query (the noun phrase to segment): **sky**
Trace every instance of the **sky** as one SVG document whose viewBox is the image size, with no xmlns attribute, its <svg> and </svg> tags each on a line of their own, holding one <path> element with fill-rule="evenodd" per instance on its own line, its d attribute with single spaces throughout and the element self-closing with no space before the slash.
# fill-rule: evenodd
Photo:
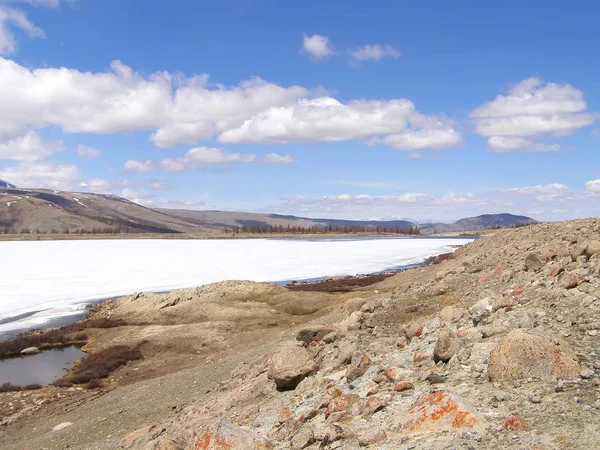
<svg viewBox="0 0 600 450">
<path fill-rule="evenodd" d="M 600 30 L 597 25 L 600 3 L 593 1 L 521 1 L 483 2 L 474 0 L 382 1 L 343 0 L 288 2 L 273 0 L 0 0 L 0 178 L 18 186 L 116 194 L 150 207 L 255 211 L 315 217 L 370 219 L 409 218 L 415 220 L 448 221 L 479 214 L 509 212 L 548 221 L 600 215 Z"/>
</svg>

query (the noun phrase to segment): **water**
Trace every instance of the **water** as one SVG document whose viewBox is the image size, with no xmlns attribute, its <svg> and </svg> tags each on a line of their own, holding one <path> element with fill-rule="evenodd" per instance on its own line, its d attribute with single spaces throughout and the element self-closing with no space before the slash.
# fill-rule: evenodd
<svg viewBox="0 0 600 450">
<path fill-rule="evenodd" d="M 431 256 L 452 251 L 458 246 L 473 240 L 468 238 L 351 237 L 339 239 L 270 239 L 234 240 L 111 240 L 0 242 L 0 253 L 5 263 L 0 274 L 0 339 L 20 331 L 53 324 L 57 321 L 79 319 L 85 314 L 91 302 L 141 291 L 159 292 L 228 280 L 245 280 L 275 282 L 283 280 L 301 280 L 379 272 L 422 262 Z"/>
<path fill-rule="evenodd" d="M 36 355 L 0 360 L 0 384 L 8 382 L 14 385 L 23 386 L 30 384 L 37 384 L 46 385 L 65 375 L 65 369 L 72 367 L 74 363 L 86 355 L 77 347 L 72 346 L 61 349 L 52 349 L 46 350 Z"/>
</svg>

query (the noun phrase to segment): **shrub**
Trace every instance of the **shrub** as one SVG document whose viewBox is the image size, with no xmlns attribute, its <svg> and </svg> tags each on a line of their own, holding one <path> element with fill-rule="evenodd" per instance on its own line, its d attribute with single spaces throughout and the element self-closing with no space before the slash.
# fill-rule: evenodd
<svg viewBox="0 0 600 450">
<path fill-rule="evenodd" d="M 6 382 L 1 385 L 0 386 L 0 392 L 4 392 L 21 391 L 22 389 L 22 387 L 17 385 L 13 385 L 13 384 L 9 382 Z"/>
<path fill-rule="evenodd" d="M 95 380 L 108 377 L 108 375 L 121 366 L 132 360 L 138 360 L 142 358 L 142 354 L 138 347 L 132 348 L 122 345 L 107 348 L 91 354 L 83 358 L 73 370 L 70 375 L 61 379 L 74 384 L 83 384 Z"/>
<path fill-rule="evenodd" d="M 52 383 L 51 384 L 56 387 L 72 387 L 73 385 L 73 383 L 63 378 L 56 380 Z"/>
<path fill-rule="evenodd" d="M 42 388 L 42 385 L 38 384 L 29 384 L 24 386 L 23 386 L 22 390 L 38 390 Z"/>
<path fill-rule="evenodd" d="M 86 389 L 96 389 L 101 387 L 103 385 L 102 384 L 101 380 L 96 378 L 97 379 L 92 379 L 85 384 L 84 387 Z"/>
</svg>

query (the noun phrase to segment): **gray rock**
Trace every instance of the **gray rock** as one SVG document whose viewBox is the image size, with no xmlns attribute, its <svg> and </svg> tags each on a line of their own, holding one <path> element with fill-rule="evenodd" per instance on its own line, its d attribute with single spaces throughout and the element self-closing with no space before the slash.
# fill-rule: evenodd
<svg viewBox="0 0 600 450">
<path fill-rule="evenodd" d="M 20 352 L 21 355 L 33 355 L 38 354 L 40 353 L 40 349 L 36 347 L 30 347 L 25 349 Z"/>
<path fill-rule="evenodd" d="M 433 354 L 433 358 L 436 363 L 440 361 L 446 363 L 461 350 L 462 344 L 460 337 L 448 328 L 444 328 L 440 330 Z"/>
<path fill-rule="evenodd" d="M 493 310 L 493 304 L 491 298 L 484 298 L 475 304 L 469 311 L 474 325 L 477 325 L 492 314 Z"/>
</svg>

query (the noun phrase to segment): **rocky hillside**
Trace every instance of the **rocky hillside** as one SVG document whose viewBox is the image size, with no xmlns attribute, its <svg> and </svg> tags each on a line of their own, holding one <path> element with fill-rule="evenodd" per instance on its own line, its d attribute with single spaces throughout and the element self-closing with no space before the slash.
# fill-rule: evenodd
<svg viewBox="0 0 600 450">
<path fill-rule="evenodd" d="M 367 289 L 337 296 L 320 294 L 303 312 L 287 309 L 294 302 L 304 303 L 314 293 L 292 299 L 284 290 L 251 283 L 233 283 L 154 296 L 133 295 L 114 302 L 97 314 L 141 323 L 97 335 L 93 346 L 101 348 L 113 342 L 142 343 L 143 362 L 133 362 L 104 383 L 102 398 L 80 402 L 78 408 L 39 410 L 35 415 L 9 425 L 0 441 L 2 448 L 31 448 L 236 449 L 436 449 L 463 448 L 522 449 L 593 449 L 600 438 L 600 218 L 504 230 L 464 246 L 440 264 L 403 272 Z M 203 342 L 219 346 L 214 356 L 191 368 L 194 352 L 205 352 Z M 259 333 L 238 335 L 237 343 L 223 330 L 249 330 L 252 322 Z M 135 375 L 154 367 L 161 377 L 149 380 Z M 160 340 L 168 333 L 169 345 Z M 51 427 L 67 424 L 55 432 Z M 232 326 L 230 320 L 245 321 Z"/>
<path fill-rule="evenodd" d="M 1 179 L 0 180 L 0 188 L 14 188 L 17 187 Z"/>
</svg>

